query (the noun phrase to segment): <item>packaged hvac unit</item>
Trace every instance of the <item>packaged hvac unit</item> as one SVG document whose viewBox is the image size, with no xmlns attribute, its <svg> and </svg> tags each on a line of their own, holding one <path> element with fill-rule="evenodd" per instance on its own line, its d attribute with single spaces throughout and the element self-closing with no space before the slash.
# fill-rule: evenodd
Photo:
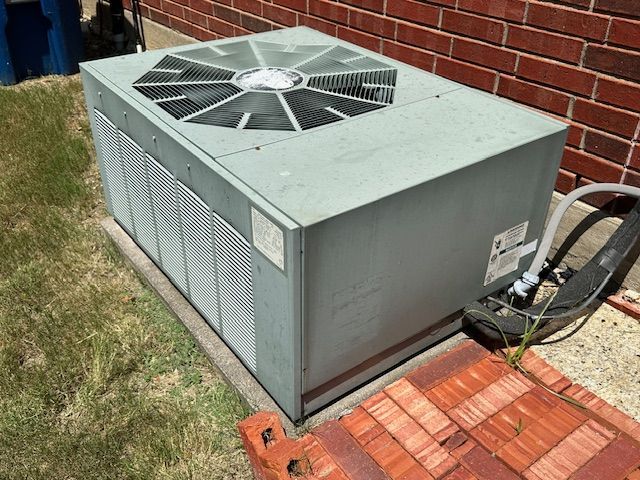
<svg viewBox="0 0 640 480">
<path fill-rule="evenodd" d="M 293 420 L 306 415 L 460 327 L 459 309 L 515 280 L 530 260 L 543 227 L 566 135 L 565 125 L 518 106 L 306 28 L 295 28 L 83 63 L 82 74 L 108 209 L 119 223 L 183 293 Z"/>
</svg>

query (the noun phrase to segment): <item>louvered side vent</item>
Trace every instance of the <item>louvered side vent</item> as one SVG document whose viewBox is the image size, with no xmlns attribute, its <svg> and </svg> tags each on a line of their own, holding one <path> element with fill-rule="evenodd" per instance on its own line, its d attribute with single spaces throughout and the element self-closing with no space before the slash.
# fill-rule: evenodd
<svg viewBox="0 0 640 480">
<path fill-rule="evenodd" d="M 105 183 L 111 202 L 114 217 L 133 235 L 135 235 L 129 202 L 126 179 L 120 153 L 118 135 L 118 131 L 115 125 L 106 118 L 103 114 L 96 110 L 95 113 L 95 120 L 98 136 L 100 151 L 102 155 L 105 175 Z"/>
<path fill-rule="evenodd" d="M 180 214 L 184 239 L 185 255 L 186 259 L 191 302 L 195 304 L 208 321 L 217 331 L 221 333 L 218 309 L 218 299 L 215 258 L 213 240 L 213 229 L 211 221 L 211 211 L 205 203 L 187 187 L 178 181 L 178 189 L 180 201 Z"/>
<path fill-rule="evenodd" d="M 131 209 L 131 214 L 138 242 L 155 261 L 159 262 L 157 235 L 154 218 L 147 175 L 145 157 L 143 149 L 125 134 L 120 131 L 118 133 L 121 156 L 124 167 L 129 195 L 129 202 Z"/>
<path fill-rule="evenodd" d="M 158 233 L 158 242 L 162 267 L 166 274 L 188 295 L 189 293 L 186 275 L 186 268 L 179 213 L 178 208 L 176 186 L 173 175 L 166 170 L 160 163 L 147 154 L 147 161 L 152 199 L 154 207 L 155 217 Z"/>
<path fill-rule="evenodd" d="M 214 213 L 215 254 L 218 276 L 218 284 L 220 304 L 220 313 L 223 335 L 252 371 L 256 372 L 256 347 L 254 309 L 251 267 L 251 245 L 230 224 Z"/>
</svg>

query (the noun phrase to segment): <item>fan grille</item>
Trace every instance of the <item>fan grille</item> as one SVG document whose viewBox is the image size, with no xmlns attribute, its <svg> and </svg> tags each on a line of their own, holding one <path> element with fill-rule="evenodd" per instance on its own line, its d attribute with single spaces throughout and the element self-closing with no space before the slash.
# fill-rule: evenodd
<svg viewBox="0 0 640 480">
<path fill-rule="evenodd" d="M 245 40 L 218 46 L 201 47 L 168 55 L 133 84 L 134 88 L 178 120 L 232 128 L 270 130 L 306 130 L 377 110 L 393 103 L 397 74 L 397 70 L 384 63 L 341 46 L 333 45 L 293 45 Z M 265 79 L 265 83 L 255 83 L 256 79 Z"/>
</svg>

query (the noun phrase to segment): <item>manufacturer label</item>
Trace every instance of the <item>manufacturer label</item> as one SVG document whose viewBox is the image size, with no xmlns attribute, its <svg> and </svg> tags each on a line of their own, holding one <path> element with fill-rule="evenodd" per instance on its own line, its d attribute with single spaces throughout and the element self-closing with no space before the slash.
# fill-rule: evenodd
<svg viewBox="0 0 640 480">
<path fill-rule="evenodd" d="M 251 207 L 252 233 L 253 245 L 272 262 L 284 272 L 284 236 L 283 232 L 280 228 L 264 215 L 253 207 Z"/>
<path fill-rule="evenodd" d="M 506 231 L 499 234 L 494 237 L 484 282 L 485 286 L 510 273 L 517 269 L 523 247 L 528 225 L 528 221 L 515 226 Z"/>
</svg>

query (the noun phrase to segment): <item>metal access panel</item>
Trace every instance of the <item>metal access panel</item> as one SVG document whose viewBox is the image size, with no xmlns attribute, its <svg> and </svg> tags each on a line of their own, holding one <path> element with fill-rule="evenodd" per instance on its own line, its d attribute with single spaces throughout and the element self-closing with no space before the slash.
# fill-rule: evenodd
<svg viewBox="0 0 640 480">
<path fill-rule="evenodd" d="M 519 276 L 531 260 L 543 227 L 566 135 L 566 125 L 537 113 L 306 28 L 301 27 L 83 63 L 82 77 L 109 212 L 174 283 L 292 419 L 307 415 L 460 327 L 460 309 L 470 302 L 498 290 Z"/>
</svg>

